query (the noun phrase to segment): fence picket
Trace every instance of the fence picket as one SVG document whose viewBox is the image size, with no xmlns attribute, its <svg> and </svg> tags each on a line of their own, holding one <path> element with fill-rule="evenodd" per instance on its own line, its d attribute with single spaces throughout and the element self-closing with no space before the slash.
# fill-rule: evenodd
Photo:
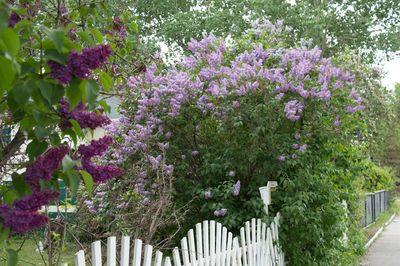
<svg viewBox="0 0 400 266">
<path fill-rule="evenodd" d="M 179 251 L 180 250 L 176 247 L 175 249 L 174 247 L 173 254 L 173 258 L 175 266 L 180 266 L 182 265 L 181 262 Z"/>
<path fill-rule="evenodd" d="M 227 238 L 227 231 L 226 227 L 223 227 L 222 229 L 221 252 L 221 256 L 219 261 L 221 266 L 225 266 L 226 256 L 226 252 L 227 248 L 226 244 Z"/>
<path fill-rule="evenodd" d="M 153 247 L 150 245 L 146 245 L 145 248 L 144 255 L 143 266 L 151 266 L 152 256 Z"/>
<path fill-rule="evenodd" d="M 121 258 L 120 265 L 123 266 L 129 266 L 129 259 L 130 241 L 130 237 L 128 236 L 123 236 L 121 240 Z"/>
<path fill-rule="evenodd" d="M 97 240 L 99 241 L 96 241 L 91 244 L 92 260 L 92 265 L 95 266 L 102 266 L 102 262 L 101 245 L 101 241 Z"/>
<path fill-rule="evenodd" d="M 85 259 L 85 255 L 83 250 L 81 250 L 76 253 L 75 254 L 75 266 L 86 266 Z"/>
<path fill-rule="evenodd" d="M 135 239 L 134 242 L 133 257 L 132 262 L 132 266 L 140 266 L 141 264 L 142 245 L 142 240 L 138 239 Z"/>
<path fill-rule="evenodd" d="M 172 255 L 174 266 L 285 266 L 285 261 L 284 254 L 279 244 L 279 231 L 281 215 L 278 213 L 269 226 L 259 219 L 252 219 L 246 222 L 240 230 L 240 237 L 236 237 L 221 224 L 214 221 L 204 221 L 201 223 L 197 223 L 194 229 L 189 230 L 187 236 L 181 239 L 180 247 L 174 248 Z M 142 254 L 142 240 L 135 238 L 133 247 L 132 266 L 172 266 L 171 258 L 167 257 L 163 258 L 163 253 L 157 250 L 153 255 L 153 247 L 150 245 L 146 245 Z M 106 266 L 117 266 L 116 237 L 112 236 L 107 238 L 107 255 Z M 130 250 L 130 236 L 123 236 L 121 239 L 120 266 L 129 266 Z M 96 241 L 91 244 L 91 257 L 93 266 L 102 266 L 101 241 Z M 75 266 L 86 266 L 84 250 L 81 250 L 75 254 Z"/>
<path fill-rule="evenodd" d="M 196 250 L 195 245 L 194 232 L 192 228 L 188 233 L 189 247 L 189 254 L 191 265 L 191 266 L 195 266 L 197 265 L 196 260 Z"/>
<path fill-rule="evenodd" d="M 202 239 L 203 235 L 202 234 L 202 230 L 201 223 L 197 223 L 199 224 L 196 224 L 196 240 L 197 250 L 198 264 L 199 266 L 203 266 L 203 243 Z"/>
<path fill-rule="evenodd" d="M 155 263 L 154 266 L 162 266 L 162 261 L 163 253 L 159 251 L 156 251 Z"/>
<path fill-rule="evenodd" d="M 107 266 L 116 266 L 116 237 L 114 236 L 110 236 L 112 237 L 108 237 L 107 242 Z"/>
</svg>

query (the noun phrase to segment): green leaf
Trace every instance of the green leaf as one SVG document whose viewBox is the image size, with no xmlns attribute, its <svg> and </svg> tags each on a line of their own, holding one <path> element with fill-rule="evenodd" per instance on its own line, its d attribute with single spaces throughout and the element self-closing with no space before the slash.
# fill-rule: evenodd
<svg viewBox="0 0 400 266">
<path fill-rule="evenodd" d="M 92 30 L 91 28 L 92 34 L 94 37 L 97 43 L 103 43 L 103 36 L 101 32 L 96 28 L 93 28 Z"/>
<path fill-rule="evenodd" d="M 32 93 L 33 85 L 32 87 L 32 82 L 20 82 L 16 84 L 12 90 L 13 97 L 20 108 L 23 109 L 24 106 L 28 101 Z"/>
<path fill-rule="evenodd" d="M 134 21 L 130 23 L 130 27 L 133 32 L 138 33 L 138 27 L 136 22 Z"/>
<path fill-rule="evenodd" d="M 81 137 L 82 137 L 83 139 L 84 135 L 81 128 L 79 124 L 76 120 L 72 119 L 69 120 L 69 121 L 72 125 L 76 134 Z"/>
<path fill-rule="evenodd" d="M 54 105 L 58 103 L 61 98 L 64 94 L 64 90 L 63 86 L 59 85 L 50 84 L 50 83 L 44 81 L 40 81 L 40 83 L 39 83 L 41 95 L 46 99 L 49 105 Z"/>
<path fill-rule="evenodd" d="M 75 79 L 73 79 L 70 83 L 66 90 L 66 94 L 70 105 L 70 110 L 72 110 L 82 99 L 82 92 L 79 86 L 79 80 Z"/>
<path fill-rule="evenodd" d="M 8 28 L 1 32 L 1 33 L 0 37 L 3 42 L 4 43 L 7 50 L 5 51 L 8 52 L 11 57 L 11 58 L 15 58 L 17 55 L 20 48 L 20 40 L 17 34 L 10 28 Z"/>
<path fill-rule="evenodd" d="M 15 189 L 19 195 L 20 197 L 27 194 L 31 191 L 29 186 L 25 181 L 25 176 L 22 174 L 13 173 L 12 176 L 12 182 Z"/>
<path fill-rule="evenodd" d="M 48 37 L 52 42 L 57 50 L 57 51 L 61 53 L 64 46 L 64 42 L 65 34 L 63 30 L 53 30 L 43 26 L 41 28 Z"/>
<path fill-rule="evenodd" d="M 101 105 L 105 111 L 105 112 L 110 113 L 111 109 L 111 108 L 107 103 L 105 100 L 100 100 L 99 103 L 100 107 Z"/>
<path fill-rule="evenodd" d="M 35 135 L 38 140 L 41 141 L 51 133 L 51 129 L 46 127 L 38 126 L 36 126 L 34 130 Z"/>
<path fill-rule="evenodd" d="M 80 85 L 82 91 L 83 90 L 82 94 L 86 95 L 85 96 L 85 98 L 89 105 L 89 109 L 93 109 L 95 106 L 97 98 L 99 94 L 99 88 L 97 83 L 93 80 L 83 80 Z"/>
<path fill-rule="evenodd" d="M 80 172 L 82 176 L 84 182 L 87 190 L 89 192 L 87 193 L 92 193 L 93 191 L 94 182 L 92 177 L 87 171 L 81 170 Z"/>
<path fill-rule="evenodd" d="M 72 195 L 75 196 L 79 187 L 80 181 L 80 175 L 74 170 L 68 170 L 66 174 L 66 178 L 64 178 L 64 181 L 66 185 L 70 190 Z"/>
<path fill-rule="evenodd" d="M 36 139 L 34 139 L 27 145 L 26 152 L 28 155 L 30 160 L 32 160 L 42 153 L 46 150 L 48 146 L 47 142 L 43 141 L 39 141 Z"/>
<path fill-rule="evenodd" d="M 67 64 L 68 56 L 67 54 L 60 53 L 56 50 L 52 49 L 47 49 L 49 50 L 45 50 L 45 53 L 44 58 L 51 60 L 52 60 L 63 65 Z"/>
<path fill-rule="evenodd" d="M 4 91 L 5 91 L 9 90 L 15 77 L 16 71 L 12 62 L 4 57 L 0 57 L 0 95 L 2 95 Z"/>
<path fill-rule="evenodd" d="M 5 29 L 8 27 L 8 23 L 9 15 L 7 11 L 8 10 L 4 8 L 0 8 L 0 30 Z M 2 1 L 4 0 L 0 0 L 0 4 Z"/>
<path fill-rule="evenodd" d="M 9 237 L 10 233 L 10 228 L 6 228 L 1 225 L 3 224 L 0 224 L 0 245 L 3 244 L 4 241 Z"/>
<path fill-rule="evenodd" d="M 110 91 L 111 87 L 112 89 L 113 82 L 112 78 L 105 72 L 104 71 L 100 73 L 100 80 L 102 85 L 105 90 L 106 91 Z"/>
<path fill-rule="evenodd" d="M 5 250 L 7 251 L 7 266 L 16 266 L 18 262 L 18 252 L 16 250 L 10 249 Z"/>
<path fill-rule="evenodd" d="M 62 170 L 64 173 L 69 171 L 73 169 L 75 167 L 80 165 L 80 161 L 78 160 L 74 160 L 68 155 L 67 155 L 63 158 L 62 163 Z"/>
<path fill-rule="evenodd" d="M 9 204 L 12 204 L 15 200 L 19 198 L 17 192 L 14 190 L 8 190 L 3 196 L 4 203 L 5 202 Z"/>
</svg>

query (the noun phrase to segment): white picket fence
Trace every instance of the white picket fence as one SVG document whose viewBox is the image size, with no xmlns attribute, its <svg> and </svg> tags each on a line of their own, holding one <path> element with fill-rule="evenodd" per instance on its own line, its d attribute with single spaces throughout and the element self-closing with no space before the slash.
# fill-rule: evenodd
<svg viewBox="0 0 400 266">
<path fill-rule="evenodd" d="M 116 237 L 112 236 L 107 239 L 107 256 L 102 255 L 101 241 L 94 241 L 91 246 L 91 265 L 96 266 L 102 266 L 104 257 L 107 266 L 114 266 L 118 265 L 123 266 L 189 266 L 285 266 L 284 255 L 278 243 L 278 230 L 280 217 L 279 212 L 269 227 L 259 219 L 253 219 L 245 223 L 245 226 L 240 229 L 240 237 L 235 237 L 220 223 L 213 221 L 206 221 L 196 224 L 195 230 L 189 230 L 188 235 L 181 240 L 181 248 L 176 247 L 173 251 L 173 259 L 158 251 L 153 252 L 153 247 L 150 245 L 145 245 L 142 251 L 143 242 L 139 239 L 133 240 L 133 254 L 130 256 L 131 246 L 131 240 L 129 236 L 123 236 L 121 240 L 121 248 L 118 261 L 117 258 Z M 84 250 L 81 250 L 75 254 L 75 266 L 86 266 Z"/>
</svg>

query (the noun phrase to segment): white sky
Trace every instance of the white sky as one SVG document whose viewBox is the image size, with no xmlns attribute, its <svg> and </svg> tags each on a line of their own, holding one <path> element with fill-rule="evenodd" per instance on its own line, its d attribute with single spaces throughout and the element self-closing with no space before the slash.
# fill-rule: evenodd
<svg viewBox="0 0 400 266">
<path fill-rule="evenodd" d="M 383 63 L 383 68 L 386 73 L 382 81 L 383 85 L 387 87 L 389 89 L 394 91 L 394 87 L 395 83 L 400 83 L 400 58 L 397 58 L 390 61 L 385 61 L 387 62 Z"/>
</svg>

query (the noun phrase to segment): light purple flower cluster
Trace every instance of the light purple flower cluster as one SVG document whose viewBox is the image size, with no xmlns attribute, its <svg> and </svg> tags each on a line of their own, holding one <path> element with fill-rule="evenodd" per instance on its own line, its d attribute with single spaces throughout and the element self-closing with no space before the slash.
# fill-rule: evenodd
<svg viewBox="0 0 400 266">
<path fill-rule="evenodd" d="M 105 63 L 112 52 L 109 45 L 100 45 L 93 48 L 84 48 L 81 53 L 75 51 L 71 51 L 69 55 L 67 65 L 63 65 L 57 62 L 50 60 L 49 59 L 48 64 L 51 70 L 51 74 L 52 78 L 56 79 L 61 84 L 68 84 L 74 76 L 81 79 L 86 79 L 90 77 L 91 71 L 100 67 Z"/>
<path fill-rule="evenodd" d="M 49 180 L 52 178 L 53 172 L 57 170 L 59 167 L 63 158 L 68 154 L 69 150 L 68 146 L 61 146 L 55 147 L 50 149 L 42 155 L 38 156 L 33 164 L 27 167 L 26 174 L 26 179 L 27 183 L 31 186 L 33 190 L 39 190 L 39 182 L 41 179 L 45 180 Z"/>
<path fill-rule="evenodd" d="M 291 100 L 285 104 L 285 108 L 284 110 L 288 119 L 294 121 L 299 120 L 301 117 L 302 111 L 303 113 L 304 104 L 300 102 L 297 100 Z"/>
<path fill-rule="evenodd" d="M 241 185 L 240 181 L 238 181 L 233 185 L 232 189 L 232 193 L 234 196 L 238 196 L 240 192 Z"/>
<path fill-rule="evenodd" d="M 208 190 L 204 192 L 204 198 L 207 199 L 211 199 L 213 195 L 212 194 L 211 190 Z"/>
<path fill-rule="evenodd" d="M 76 120 L 82 129 L 86 128 L 95 129 L 109 124 L 111 121 L 107 116 L 93 112 L 87 111 L 87 105 L 80 103 L 70 112 L 69 109 L 69 104 L 65 98 L 60 99 L 60 104 L 59 111 L 60 115 L 63 120 L 60 124 L 60 128 L 63 130 L 72 126 L 69 120 L 72 119 Z"/>
<path fill-rule="evenodd" d="M 88 209 L 90 213 L 96 213 L 97 211 L 97 210 L 96 206 L 95 206 L 93 201 L 89 200 L 85 200 L 84 203 Z"/>
<path fill-rule="evenodd" d="M 356 92 L 354 88 L 353 88 L 349 95 L 354 100 L 357 105 L 353 107 L 354 106 L 348 106 L 347 108 L 347 112 L 350 113 L 354 113 L 358 111 L 363 111 L 365 108 L 365 106 L 361 104 L 363 104 L 363 100 Z"/>
<path fill-rule="evenodd" d="M 214 211 L 214 216 L 219 217 L 224 217 L 227 213 L 227 209 L 225 208 L 220 208 Z"/>
<path fill-rule="evenodd" d="M 92 162 L 93 157 L 97 156 L 101 156 L 105 153 L 109 146 L 112 142 L 112 138 L 109 136 L 105 136 L 97 140 L 92 140 L 89 145 L 79 145 L 78 150 L 82 164 L 82 168 L 92 175 L 94 181 L 98 183 L 106 181 L 117 176 L 121 176 L 123 172 L 120 168 L 114 166 L 108 165 L 99 165 Z"/>
</svg>

